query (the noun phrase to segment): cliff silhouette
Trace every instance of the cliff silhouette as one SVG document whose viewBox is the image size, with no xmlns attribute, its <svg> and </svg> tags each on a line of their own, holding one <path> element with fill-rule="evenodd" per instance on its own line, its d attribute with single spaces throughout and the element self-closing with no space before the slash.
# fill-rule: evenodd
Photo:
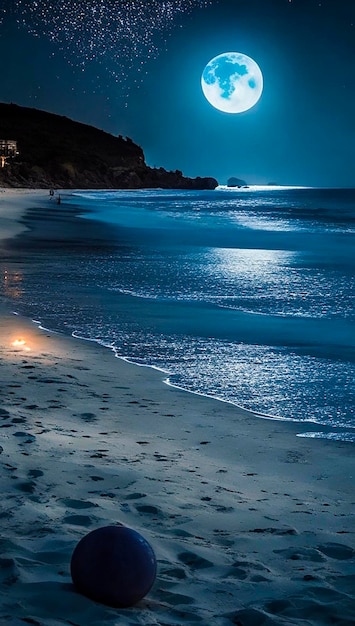
<svg viewBox="0 0 355 626">
<path fill-rule="evenodd" d="M 0 103 L 0 139 L 11 139 L 17 141 L 19 155 L 7 159 L 5 167 L 0 168 L 0 186 L 8 187 L 88 189 L 162 188 L 179 189 L 214 189 L 219 183 L 213 178 L 187 178 L 178 170 L 172 172 L 159 168 L 152 168 L 146 165 L 143 150 L 129 138 L 117 137 L 91 126 L 74 121 L 66 117 L 31 108 L 22 107 L 14 104 Z"/>
</svg>

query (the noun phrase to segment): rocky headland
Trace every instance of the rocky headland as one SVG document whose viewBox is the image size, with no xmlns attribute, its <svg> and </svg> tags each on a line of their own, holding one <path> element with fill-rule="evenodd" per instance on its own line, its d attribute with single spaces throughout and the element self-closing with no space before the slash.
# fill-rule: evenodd
<svg viewBox="0 0 355 626">
<path fill-rule="evenodd" d="M 116 189 L 135 188 L 213 189 L 219 184 L 216 179 L 208 177 L 186 178 L 180 170 L 168 171 L 162 168 L 152 168 L 146 165 L 143 150 L 129 138 L 117 137 L 91 126 L 74 121 L 66 117 L 35 109 L 23 107 L 13 104 L 0 103 L 0 139 L 17 141 L 18 155 L 6 159 L 5 167 L 0 167 L 0 186 L 4 187 L 21 188 Z"/>
</svg>

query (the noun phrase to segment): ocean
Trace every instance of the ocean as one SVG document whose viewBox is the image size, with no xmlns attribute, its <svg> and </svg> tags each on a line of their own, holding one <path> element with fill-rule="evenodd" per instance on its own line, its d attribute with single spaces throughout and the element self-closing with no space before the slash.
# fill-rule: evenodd
<svg viewBox="0 0 355 626">
<path fill-rule="evenodd" d="M 189 391 L 214 397 L 254 411 L 261 416 L 299 422 L 299 436 L 355 441 L 355 330 L 354 295 L 355 245 L 355 190 L 282 187 L 255 187 L 235 189 L 221 187 L 213 191 L 140 190 L 136 191 L 75 191 L 62 194 L 60 224 L 56 220 L 57 207 L 54 203 L 44 211 L 51 227 L 51 237 L 39 236 L 33 229 L 17 238 L 17 245 L 1 260 L 4 297 L 13 304 L 13 310 L 38 321 L 46 328 L 98 342 L 113 350 L 121 358 L 164 371 L 166 382 Z M 74 235 L 65 220 L 66 211 L 69 216 L 80 214 Z M 31 226 L 38 213 L 30 211 L 26 224 Z"/>
</svg>

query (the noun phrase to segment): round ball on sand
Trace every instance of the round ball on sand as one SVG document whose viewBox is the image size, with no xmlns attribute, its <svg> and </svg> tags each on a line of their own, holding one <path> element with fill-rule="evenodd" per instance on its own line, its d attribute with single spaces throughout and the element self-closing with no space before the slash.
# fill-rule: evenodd
<svg viewBox="0 0 355 626">
<path fill-rule="evenodd" d="M 71 574 L 74 585 L 79 592 L 93 600 L 114 607 L 126 607 L 133 606 L 147 594 L 154 582 L 157 568 L 155 554 L 149 543 L 135 530 L 122 526 L 107 526 L 95 530 L 89 533 L 81 539 L 74 550 L 71 560 Z"/>
</svg>

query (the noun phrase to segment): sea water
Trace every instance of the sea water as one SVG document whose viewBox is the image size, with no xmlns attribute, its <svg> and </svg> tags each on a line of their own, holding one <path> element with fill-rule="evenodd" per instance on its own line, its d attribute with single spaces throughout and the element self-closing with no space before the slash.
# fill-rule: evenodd
<svg viewBox="0 0 355 626">
<path fill-rule="evenodd" d="M 47 246 L 41 242 L 16 261 L 23 275 L 16 296 L 16 310 L 40 321 L 45 327 L 99 342 L 115 350 L 117 355 L 141 365 L 148 365 L 166 372 L 167 381 L 186 390 L 214 397 L 274 418 L 300 421 L 301 435 L 355 441 L 354 383 L 355 377 L 354 271 L 355 265 L 355 190 L 338 189 L 252 187 L 243 189 L 219 188 L 213 191 L 173 191 L 159 190 L 74 192 L 63 197 L 62 205 L 80 212 L 83 225 L 106 226 L 110 235 L 107 244 L 90 239 L 90 245 L 77 241 L 67 245 Z"/>
</svg>

